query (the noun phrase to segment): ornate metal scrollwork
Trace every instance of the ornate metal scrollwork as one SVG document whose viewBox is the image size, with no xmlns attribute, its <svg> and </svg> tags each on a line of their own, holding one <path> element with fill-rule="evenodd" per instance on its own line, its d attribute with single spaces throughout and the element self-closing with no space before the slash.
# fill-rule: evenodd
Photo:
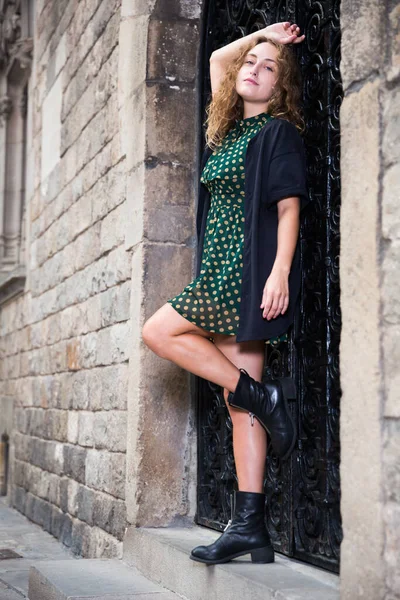
<svg viewBox="0 0 400 600">
<path fill-rule="evenodd" d="M 297 416 L 299 437 L 297 446 L 289 462 L 282 464 L 272 451 L 266 460 L 265 489 L 267 496 L 267 523 L 276 549 L 286 554 L 338 572 L 341 538 L 339 461 L 340 457 L 339 422 L 340 406 L 339 348 L 341 324 L 339 273 L 340 225 L 340 134 L 339 111 L 343 94 L 340 75 L 340 39 L 339 0 L 264 0 L 209 0 L 204 8 L 205 30 L 203 57 L 205 66 L 213 50 L 255 30 L 277 21 L 288 20 L 297 23 L 306 34 L 306 40 L 295 48 L 303 74 L 303 107 L 306 126 L 304 137 L 307 153 L 309 191 L 313 202 L 301 226 L 300 240 L 303 270 L 301 301 L 289 342 L 267 347 L 264 377 L 286 375 L 294 376 L 298 390 L 298 399 L 292 410 Z M 220 396 L 199 379 L 199 496 L 197 522 L 222 530 L 229 517 L 229 492 L 236 486 L 231 439 L 231 422 Z M 208 69 L 204 68 L 203 105 L 208 101 L 210 87 Z"/>
</svg>

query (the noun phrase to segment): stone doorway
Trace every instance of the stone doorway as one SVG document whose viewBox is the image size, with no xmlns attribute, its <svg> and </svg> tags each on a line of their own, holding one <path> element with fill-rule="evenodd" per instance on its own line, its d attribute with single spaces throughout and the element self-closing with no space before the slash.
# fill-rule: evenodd
<svg viewBox="0 0 400 600">
<path fill-rule="evenodd" d="M 305 142 L 308 156 L 308 174 L 312 206 L 302 224 L 300 237 L 303 272 L 301 303 L 288 344 L 266 345 L 265 375 L 285 375 L 295 378 L 298 391 L 298 403 L 293 408 L 297 419 L 299 435 L 297 446 L 289 462 L 282 465 L 273 453 L 267 456 L 265 490 L 268 498 L 267 521 L 276 550 L 292 557 L 338 572 L 341 539 L 340 492 L 339 464 L 340 460 L 339 422 L 340 408 L 339 348 L 341 325 L 339 270 L 340 231 L 340 140 L 339 111 L 343 96 L 340 72 L 340 37 L 339 2 L 334 0 L 312 3 L 302 0 L 234 1 L 210 0 L 205 3 L 203 15 L 201 117 L 210 92 L 210 86 L 207 64 L 213 50 L 270 23 L 288 20 L 297 23 L 306 34 L 306 41 L 296 49 L 303 73 L 304 114 L 306 122 Z M 199 456 L 198 461 L 198 492 L 196 522 L 221 531 L 230 517 L 230 494 L 236 486 L 232 446 L 231 423 L 219 389 L 197 378 Z"/>
</svg>

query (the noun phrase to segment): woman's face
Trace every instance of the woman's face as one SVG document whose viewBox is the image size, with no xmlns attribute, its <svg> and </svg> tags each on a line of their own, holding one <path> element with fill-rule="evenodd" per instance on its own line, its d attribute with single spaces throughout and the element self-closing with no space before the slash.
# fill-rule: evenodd
<svg viewBox="0 0 400 600">
<path fill-rule="evenodd" d="M 278 49 L 267 42 L 262 42 L 251 49 L 244 59 L 243 64 L 239 70 L 236 80 L 236 90 L 245 102 L 260 104 L 264 104 L 268 101 L 272 94 L 274 86 L 277 80 L 277 63 Z"/>
</svg>

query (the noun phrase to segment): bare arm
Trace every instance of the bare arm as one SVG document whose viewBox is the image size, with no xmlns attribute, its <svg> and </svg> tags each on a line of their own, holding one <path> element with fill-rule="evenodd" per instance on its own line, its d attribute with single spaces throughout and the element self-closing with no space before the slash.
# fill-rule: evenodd
<svg viewBox="0 0 400 600">
<path fill-rule="evenodd" d="M 289 289 L 288 280 L 298 238 L 300 225 L 299 219 L 300 205 L 300 201 L 299 197 L 289 197 L 281 200 L 277 203 L 278 215 L 277 248 L 277 252 L 273 267 L 264 287 L 261 305 L 260 308 L 263 309 L 263 317 L 269 320 L 285 313 L 289 304 Z"/>
<path fill-rule="evenodd" d="M 299 43 L 303 41 L 306 36 L 300 34 L 300 28 L 295 24 L 290 25 L 290 22 L 283 22 L 274 24 L 232 42 L 216 50 L 211 54 L 210 61 L 210 72 L 212 95 L 217 92 L 225 74 L 226 68 L 242 49 L 246 45 L 253 39 L 263 35 L 266 35 L 283 44 L 292 43 Z"/>
</svg>

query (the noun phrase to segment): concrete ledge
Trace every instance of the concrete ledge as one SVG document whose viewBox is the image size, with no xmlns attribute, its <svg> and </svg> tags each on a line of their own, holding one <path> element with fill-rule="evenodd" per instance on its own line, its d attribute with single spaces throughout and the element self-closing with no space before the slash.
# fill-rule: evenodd
<svg viewBox="0 0 400 600">
<path fill-rule="evenodd" d="M 194 546 L 201 544 L 208 544 L 215 540 L 220 534 L 198 527 L 188 529 L 182 528 L 144 529 L 130 527 L 124 540 L 124 562 L 136 567 L 147 577 L 176 593 L 185 596 L 191 600 L 246 600 L 339 600 L 339 577 L 316 567 L 309 566 L 276 553 L 275 563 L 263 565 L 251 564 L 250 555 L 222 565 L 209 566 L 189 560 L 189 553 Z"/>
<path fill-rule="evenodd" d="M 29 600 L 140 600 L 176 600 L 176 595 L 148 580 L 133 567 L 129 567 L 118 560 L 106 559 L 83 559 L 74 561 L 42 561 L 30 569 L 29 582 Z"/>
</svg>

